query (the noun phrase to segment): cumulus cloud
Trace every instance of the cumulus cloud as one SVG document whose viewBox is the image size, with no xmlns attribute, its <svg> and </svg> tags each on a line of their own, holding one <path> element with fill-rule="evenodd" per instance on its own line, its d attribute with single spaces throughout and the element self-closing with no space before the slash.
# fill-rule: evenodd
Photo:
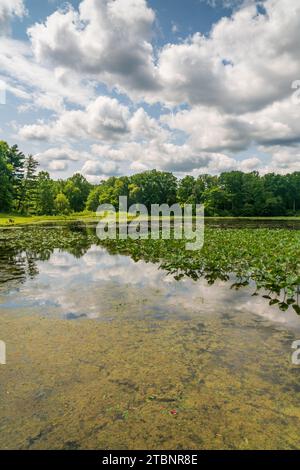
<svg viewBox="0 0 300 470">
<path fill-rule="evenodd" d="M 46 109 L 55 113 L 49 118 L 43 118 L 21 127 L 18 134 L 22 138 L 39 142 L 52 141 L 55 150 L 80 139 L 90 146 L 89 155 L 80 157 L 84 172 L 92 177 L 156 167 L 180 173 L 202 171 L 216 172 L 239 168 L 246 171 L 276 169 L 282 172 L 299 168 L 300 124 L 300 105 L 292 100 L 291 82 L 300 78 L 300 4 L 298 0 L 275 0 L 236 2 L 225 2 L 230 8 L 235 7 L 231 16 L 220 19 L 206 36 L 198 32 L 175 44 L 166 44 L 155 50 L 152 44 L 155 13 L 145 0 L 82 0 L 77 9 L 70 6 L 57 10 L 43 22 L 32 25 L 28 30 L 29 42 L 16 41 L 9 37 L 1 37 L 0 44 L 1 79 L 5 80 L 10 91 L 24 102 L 19 107 L 19 111 Z M 240 153 L 256 146 L 270 159 L 266 167 L 256 155 L 241 161 Z M 161 115 L 147 113 L 145 103 L 158 105 Z M 47 156 L 55 162 L 53 169 L 61 168 L 68 160 Z M 23 10 L 11 9 L 9 15 L 23 15 Z M 9 3 L 0 0 L 0 19 L 2 6 Z M 9 2 L 16 5 L 23 2 Z"/>
<path fill-rule="evenodd" d="M 19 18 L 23 17 L 26 13 L 25 6 L 23 0 L 0 0 L 0 36 L 8 33 L 10 29 L 10 24 L 11 20 L 15 17 L 19 17 Z"/>
<path fill-rule="evenodd" d="M 267 147 L 261 147 L 261 150 L 270 155 L 270 161 L 268 165 L 263 168 L 264 173 L 268 172 L 273 171 L 284 174 L 289 173 L 295 171 L 300 171 L 300 147 L 289 147 L 278 145 L 279 146 Z"/>
<path fill-rule="evenodd" d="M 261 160 L 256 157 L 251 157 L 253 158 L 248 158 L 241 161 L 239 165 L 239 169 L 245 172 L 249 172 L 254 171 L 260 168 L 261 164 Z"/>
<path fill-rule="evenodd" d="M 34 24 L 29 31 L 33 51 L 38 63 L 49 64 L 55 69 L 71 70 L 84 77 L 93 77 L 111 87 L 124 91 L 135 99 L 145 99 L 150 102 L 160 101 L 172 105 L 184 102 L 218 107 L 232 113 L 259 109 L 279 98 L 287 97 L 291 78 L 300 73 L 299 50 L 294 45 L 297 40 L 300 23 L 300 4 L 295 0 L 266 0 L 263 11 L 253 2 L 247 2 L 229 18 L 224 18 L 217 22 L 208 36 L 196 33 L 180 44 L 166 44 L 158 53 L 157 63 L 151 43 L 151 37 L 155 14 L 144 0 L 82 0 L 77 11 L 71 7 L 65 10 L 60 10 L 48 17 L 44 23 Z M 288 39 L 282 43 L 282 37 Z"/>
<path fill-rule="evenodd" d="M 114 154 L 103 151 L 98 153 L 99 158 L 117 162 L 120 168 L 124 173 L 128 172 L 128 167 L 132 172 L 148 170 L 154 168 L 166 171 L 172 171 L 176 173 L 192 173 L 193 171 L 217 173 L 223 171 L 237 168 L 237 163 L 235 159 L 220 153 L 212 153 L 199 151 L 195 151 L 192 147 L 186 144 L 180 145 L 162 139 L 158 140 L 149 140 L 146 146 L 143 142 L 134 142 L 119 144 L 118 149 L 113 149 Z M 115 154 L 117 159 L 113 160 Z"/>
<path fill-rule="evenodd" d="M 290 93 L 290 83 L 300 75 L 300 50 L 298 46 L 298 33 L 300 26 L 300 4 L 295 0 L 267 0 L 264 4 L 266 14 L 258 13 L 256 4 L 251 3 L 241 8 L 229 18 L 224 18 L 217 22 L 208 37 L 197 33 L 180 44 L 170 44 L 165 46 L 159 55 L 158 68 L 163 98 L 172 105 L 186 102 L 192 105 L 200 104 L 217 107 L 223 111 L 235 114 L 262 109 L 273 102 L 286 98 Z"/>
<path fill-rule="evenodd" d="M 154 78 L 155 70 L 153 59 L 153 49 L 151 43 L 151 30 L 155 17 L 154 11 L 148 7 L 145 0 L 84 0 L 80 3 L 78 11 L 70 7 L 64 11 L 57 11 L 46 19 L 45 23 L 32 26 L 28 31 L 36 59 L 40 63 L 48 63 L 55 67 L 61 67 L 75 71 L 81 74 L 96 77 L 109 85 L 121 89 L 130 89 L 134 94 L 139 91 L 157 89 L 157 84 Z"/>
<path fill-rule="evenodd" d="M 113 161 L 105 161 L 87 160 L 81 170 L 82 174 L 88 176 L 86 177 L 96 176 L 100 176 L 104 175 L 106 176 L 110 176 L 118 174 L 119 166 Z"/>
<path fill-rule="evenodd" d="M 196 106 L 191 109 L 178 112 L 164 117 L 163 121 L 167 123 L 171 129 L 175 129 L 183 131 L 188 136 L 188 140 L 192 147 L 199 150 L 216 152 L 223 151 L 237 151 L 244 150 L 249 144 L 251 140 L 251 126 L 248 121 L 238 116 L 234 116 L 220 112 L 219 110 L 211 107 L 203 106 Z"/>
<path fill-rule="evenodd" d="M 294 103 L 292 97 L 285 100 L 273 103 L 262 110 L 236 115 L 224 113 L 213 107 L 194 106 L 193 108 L 170 115 L 164 117 L 163 120 L 169 125 L 171 129 L 178 129 L 184 132 L 188 135 L 188 142 L 196 149 L 200 149 L 214 152 L 218 151 L 237 152 L 246 150 L 253 144 L 266 146 L 285 145 L 295 145 L 300 143 L 300 106 Z"/>
<path fill-rule="evenodd" d="M 123 135 L 129 132 L 127 121 L 129 116 L 128 109 L 116 100 L 105 96 L 101 96 L 89 104 L 85 110 L 64 111 L 57 120 L 47 123 L 41 122 L 37 124 L 27 125 L 21 128 L 19 134 L 21 138 L 32 140 L 52 141 L 67 138 L 75 139 L 82 138 L 86 139 L 90 138 L 94 139 L 112 141 L 117 140 Z"/>
<path fill-rule="evenodd" d="M 0 37 L 0 72 L 6 84 L 9 91 L 19 98 L 25 100 L 27 106 L 38 108 L 53 109 L 53 104 L 64 101 L 82 106 L 86 105 L 95 95 L 95 84 L 90 81 L 85 81 L 73 72 L 61 68 L 53 69 L 39 64 L 35 61 L 29 44 L 25 42 L 13 39 L 9 37 Z"/>
<path fill-rule="evenodd" d="M 88 158 L 88 154 L 86 152 L 82 152 L 75 150 L 68 146 L 64 146 L 60 147 L 53 147 L 46 150 L 38 153 L 34 156 L 41 166 L 41 168 L 47 170 L 56 172 L 57 171 L 64 171 L 68 169 L 70 162 L 75 162 L 79 161 L 83 157 Z"/>
</svg>

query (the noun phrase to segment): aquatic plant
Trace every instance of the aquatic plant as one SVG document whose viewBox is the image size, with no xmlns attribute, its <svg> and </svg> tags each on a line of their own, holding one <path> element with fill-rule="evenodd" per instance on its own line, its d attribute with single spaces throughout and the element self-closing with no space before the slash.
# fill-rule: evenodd
<svg viewBox="0 0 300 470">
<path fill-rule="evenodd" d="M 65 250 L 77 257 L 81 256 L 94 244 L 101 245 L 107 248 L 109 252 L 126 254 L 136 260 L 142 259 L 148 262 L 158 263 L 160 268 L 179 280 L 186 276 L 196 281 L 203 276 L 211 285 L 217 280 L 230 280 L 234 274 L 234 281 L 231 288 L 238 289 L 251 283 L 256 287 L 253 295 L 261 294 L 269 301 L 270 305 L 276 305 L 283 311 L 287 311 L 291 305 L 298 315 L 300 312 L 299 302 L 300 270 L 300 232 L 284 229 L 234 229 L 206 228 L 204 247 L 199 251 L 186 251 L 185 246 L 185 240 L 110 240 L 100 241 L 96 236 L 94 228 L 88 228 L 83 224 L 75 224 L 58 227 L 54 229 L 38 227 L 22 229 L 8 229 L 0 231 L 0 252 L 11 250 L 17 253 L 25 250 L 35 257 L 47 259 L 54 249 Z"/>
</svg>

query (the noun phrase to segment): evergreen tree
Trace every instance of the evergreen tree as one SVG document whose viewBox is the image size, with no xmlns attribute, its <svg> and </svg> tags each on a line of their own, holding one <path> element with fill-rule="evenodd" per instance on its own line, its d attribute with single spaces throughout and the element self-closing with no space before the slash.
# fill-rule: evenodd
<svg viewBox="0 0 300 470">
<path fill-rule="evenodd" d="M 20 202 L 19 209 L 21 211 L 29 214 L 34 212 L 36 207 L 37 187 L 37 176 L 36 172 L 39 164 L 31 154 L 25 159 L 24 172 L 24 176 L 22 188 L 22 197 Z"/>
<path fill-rule="evenodd" d="M 11 177 L 10 181 L 11 189 L 13 196 L 13 203 L 14 209 L 19 210 L 21 204 L 23 193 L 22 194 L 23 187 L 24 173 L 24 169 L 25 155 L 19 150 L 17 145 L 13 145 L 8 151 L 7 155 L 8 163 L 11 169 Z"/>
<path fill-rule="evenodd" d="M 12 187 L 11 183 L 12 179 L 12 167 L 8 159 L 9 147 L 6 142 L 0 141 L 0 212 L 8 212 L 12 209 L 13 199 Z"/>
</svg>

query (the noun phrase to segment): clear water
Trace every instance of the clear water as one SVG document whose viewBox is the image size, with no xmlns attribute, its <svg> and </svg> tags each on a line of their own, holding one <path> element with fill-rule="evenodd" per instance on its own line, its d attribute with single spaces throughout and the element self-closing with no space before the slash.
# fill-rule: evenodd
<svg viewBox="0 0 300 470">
<path fill-rule="evenodd" d="M 40 261 L 24 252 L 17 257 L 1 252 L 0 315 L 0 338 L 7 344 L 7 364 L 0 367 L 0 449 L 72 449 L 76 448 L 121 449 L 237 449 L 300 448 L 300 368 L 291 364 L 292 341 L 300 338 L 300 318 L 292 312 L 283 313 L 272 307 L 261 297 L 252 297 L 253 289 L 249 287 L 238 291 L 230 290 L 230 283 L 219 282 L 209 287 L 204 280 L 195 282 L 188 279 L 177 281 L 153 264 L 142 261 L 134 262 L 130 257 L 110 254 L 102 247 L 92 246 L 82 257 L 63 251 L 55 250 L 47 261 Z"/>
</svg>

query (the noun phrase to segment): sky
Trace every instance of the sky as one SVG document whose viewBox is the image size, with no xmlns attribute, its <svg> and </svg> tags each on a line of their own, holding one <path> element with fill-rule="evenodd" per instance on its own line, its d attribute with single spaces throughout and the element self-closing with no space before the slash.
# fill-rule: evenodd
<svg viewBox="0 0 300 470">
<path fill-rule="evenodd" d="M 136 173 L 154 168 L 164 171 L 171 171 L 179 177 L 189 174 L 196 176 L 203 173 L 217 174 L 233 170 L 286 173 L 300 170 L 300 0 L 75 0 L 68 2 L 57 0 L 0 0 L 0 139 L 19 146 L 27 154 L 32 154 L 38 159 L 41 169 L 49 172 L 53 178 L 65 178 L 79 171 L 94 184 L 107 177 Z"/>
</svg>

